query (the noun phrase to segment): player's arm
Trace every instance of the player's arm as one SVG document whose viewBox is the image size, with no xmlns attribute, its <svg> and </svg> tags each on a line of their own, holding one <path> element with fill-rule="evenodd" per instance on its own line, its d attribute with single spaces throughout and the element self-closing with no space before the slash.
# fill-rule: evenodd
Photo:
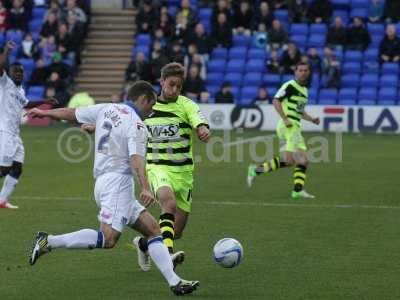
<svg viewBox="0 0 400 300">
<path fill-rule="evenodd" d="M 24 106 L 28 109 L 32 108 L 37 107 L 43 104 L 49 104 L 53 106 L 58 105 L 59 105 L 59 101 L 55 98 L 50 98 L 42 101 L 28 102 L 28 104 Z"/>
<path fill-rule="evenodd" d="M 41 118 L 48 117 L 55 120 L 65 120 L 74 122 L 78 122 L 76 116 L 75 111 L 76 113 L 76 109 L 72 108 L 62 108 L 50 110 L 42 110 L 37 108 L 33 108 L 27 112 L 27 115 L 34 118 Z"/>
<path fill-rule="evenodd" d="M 154 203 L 155 199 L 154 195 L 151 191 L 149 183 L 146 174 L 145 166 L 146 162 L 145 161 L 145 157 L 142 156 L 137 154 L 135 154 L 131 156 L 131 166 L 133 173 L 136 177 L 137 181 L 139 184 L 141 188 L 140 198 L 143 203 L 145 207 L 147 207 Z"/>
<path fill-rule="evenodd" d="M 320 121 L 321 120 L 317 117 L 315 117 L 315 118 L 311 116 L 306 112 L 304 111 L 302 115 L 302 119 L 306 120 L 307 121 L 311 122 L 317 125 L 319 125 Z"/>
<path fill-rule="evenodd" d="M 14 49 L 16 45 L 14 42 L 10 41 L 8 41 L 4 47 L 4 49 L 2 53 L 0 55 L 0 76 L 2 76 L 4 72 L 8 57 L 8 56 L 12 49 Z"/>
<path fill-rule="evenodd" d="M 285 126 L 289 128 L 293 126 L 291 122 L 285 114 L 282 107 L 282 100 L 278 98 L 274 98 L 273 101 L 273 105 L 275 109 L 283 121 L 285 125 Z"/>
<path fill-rule="evenodd" d="M 187 115 L 190 123 L 192 127 L 196 129 L 196 133 L 199 139 L 200 140 L 207 143 L 210 138 L 211 134 L 208 122 L 202 113 L 199 106 L 195 103 L 193 102 L 189 102 L 186 106 Z"/>
</svg>

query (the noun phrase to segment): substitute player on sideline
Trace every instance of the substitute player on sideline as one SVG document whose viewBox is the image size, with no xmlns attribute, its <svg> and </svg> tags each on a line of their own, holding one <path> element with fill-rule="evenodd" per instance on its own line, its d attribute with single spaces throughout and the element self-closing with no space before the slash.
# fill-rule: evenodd
<svg viewBox="0 0 400 300">
<path fill-rule="evenodd" d="M 307 148 L 301 132 L 301 118 L 318 125 L 320 121 L 319 118 L 311 116 L 305 112 L 305 106 L 308 100 L 308 92 L 307 85 L 309 81 L 310 73 L 310 66 L 305 63 L 300 63 L 296 65 L 295 74 L 295 79 L 287 82 L 283 84 L 274 97 L 273 104 L 281 119 L 279 121 L 277 125 L 277 136 L 285 143 L 281 149 L 282 153 L 271 160 L 259 165 L 249 165 L 247 181 L 249 187 L 251 187 L 256 176 L 265 173 L 273 172 L 281 168 L 295 165 L 293 177 L 294 179 L 294 187 L 291 194 L 292 198 L 314 198 L 314 196 L 308 193 L 303 189 L 305 184 L 308 161 L 306 150 Z"/>
<path fill-rule="evenodd" d="M 35 264 L 39 257 L 57 248 L 82 249 L 105 248 L 113 248 L 117 242 L 125 226 L 135 229 L 146 237 L 149 254 L 167 281 L 173 292 L 177 295 L 192 293 L 199 286 L 199 281 L 187 281 L 178 277 L 173 269 L 173 264 L 167 248 L 163 242 L 157 222 L 134 197 L 134 187 L 132 177 L 132 173 L 136 175 L 141 188 L 140 198 L 146 207 L 155 201 L 145 173 L 145 158 L 147 138 L 147 130 L 141 118 L 147 116 L 151 111 L 157 96 L 150 84 L 143 81 L 137 81 L 131 88 L 128 95 L 134 102 L 134 110 L 125 104 L 100 104 L 79 109 L 67 108 L 45 111 L 37 109 L 30 110 L 28 114 L 33 117 L 48 117 L 58 120 L 65 120 L 77 122 L 84 124 L 95 124 L 95 151 L 94 174 L 96 180 L 94 192 L 96 202 L 100 209 L 98 217 L 100 224 L 100 230 L 87 229 L 60 235 L 49 235 L 44 232 L 38 232 L 34 244 L 29 261 L 31 265 Z"/>
<path fill-rule="evenodd" d="M 188 98 L 180 95 L 184 79 L 184 67 L 178 63 L 170 63 L 163 67 L 161 73 L 161 94 L 153 108 L 153 114 L 145 120 L 150 136 L 147 151 L 147 170 L 150 184 L 161 205 L 161 212 L 159 223 L 164 241 L 170 252 L 175 266 L 184 261 L 184 251 L 173 253 L 174 239 L 180 238 L 184 229 L 191 211 L 193 183 L 193 173 L 194 165 L 192 151 L 192 130 L 195 130 L 199 139 L 204 142 L 208 141 L 210 134 L 208 123 L 200 111 L 199 106 Z M 139 266 L 145 271 L 149 270 L 150 262 L 147 252 L 147 244 L 144 238 L 136 237 L 133 242 L 138 249 L 138 258 Z"/>
</svg>

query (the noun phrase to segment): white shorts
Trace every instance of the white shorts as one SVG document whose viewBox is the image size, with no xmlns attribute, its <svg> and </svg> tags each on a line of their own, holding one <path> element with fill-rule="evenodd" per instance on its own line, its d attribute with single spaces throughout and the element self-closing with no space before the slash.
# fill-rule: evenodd
<svg viewBox="0 0 400 300">
<path fill-rule="evenodd" d="M 122 232 L 125 226 L 134 224 L 140 215 L 145 209 L 135 198 L 134 193 L 134 185 L 132 176 L 115 173 L 106 173 L 96 179 L 94 194 L 95 194 L 95 200 L 100 210 L 98 217 L 99 222 L 111 225 L 112 228 L 120 232 Z"/>
<path fill-rule="evenodd" d="M 14 161 L 18 162 L 23 163 L 25 154 L 24 147 L 22 141 L 20 137 L 9 133 L 4 131 L 0 131 L 0 166 L 8 167 L 12 165 Z"/>
</svg>

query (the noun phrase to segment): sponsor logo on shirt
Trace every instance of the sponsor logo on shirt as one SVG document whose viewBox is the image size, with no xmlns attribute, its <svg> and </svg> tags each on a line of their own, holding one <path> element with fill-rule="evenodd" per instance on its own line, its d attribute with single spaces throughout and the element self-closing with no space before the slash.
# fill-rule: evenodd
<svg viewBox="0 0 400 300">
<path fill-rule="evenodd" d="M 149 130 L 151 134 L 152 138 L 169 139 L 171 139 L 179 137 L 179 126 L 175 124 L 170 124 L 168 125 L 159 125 L 149 126 Z"/>
</svg>

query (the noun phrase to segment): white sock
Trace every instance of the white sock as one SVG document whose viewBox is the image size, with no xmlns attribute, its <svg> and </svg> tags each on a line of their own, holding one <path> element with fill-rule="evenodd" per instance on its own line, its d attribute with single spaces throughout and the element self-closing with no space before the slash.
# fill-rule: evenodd
<svg viewBox="0 0 400 300">
<path fill-rule="evenodd" d="M 2 200 L 8 200 L 14 190 L 19 180 L 9 175 L 7 175 L 4 180 L 2 189 L 0 193 L 0 199 Z"/>
<path fill-rule="evenodd" d="M 51 248 L 59 248 L 80 249 L 84 249 L 103 248 L 105 242 L 103 233 L 96 231 L 92 229 L 82 229 L 82 230 L 70 233 L 59 235 L 48 235 L 48 246 Z"/>
<path fill-rule="evenodd" d="M 181 280 L 173 270 L 173 264 L 169 253 L 167 248 L 163 242 L 162 236 L 158 236 L 148 240 L 148 248 L 149 254 L 153 261 L 161 272 L 164 277 L 167 281 L 170 286 L 174 286 L 178 284 Z"/>
</svg>

